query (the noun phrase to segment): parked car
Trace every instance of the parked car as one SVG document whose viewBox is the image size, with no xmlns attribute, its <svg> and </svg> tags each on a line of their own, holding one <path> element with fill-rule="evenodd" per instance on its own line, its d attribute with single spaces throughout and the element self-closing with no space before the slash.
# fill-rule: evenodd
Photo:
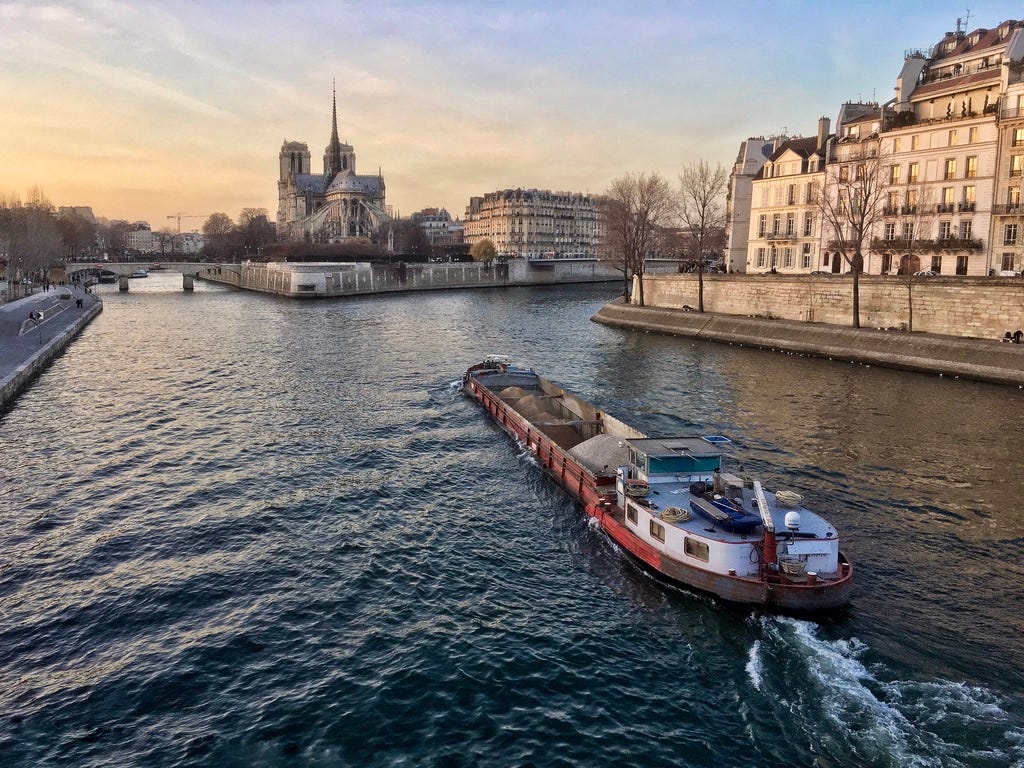
<svg viewBox="0 0 1024 768">
<path fill-rule="evenodd" d="M 931 270 L 922 270 L 914 273 L 915 276 L 935 276 L 935 272 Z"/>
<path fill-rule="evenodd" d="M 1019 277 L 1022 273 L 1017 271 L 1011 270 L 1000 270 L 997 274 L 997 276 L 1006 277 Z"/>
</svg>

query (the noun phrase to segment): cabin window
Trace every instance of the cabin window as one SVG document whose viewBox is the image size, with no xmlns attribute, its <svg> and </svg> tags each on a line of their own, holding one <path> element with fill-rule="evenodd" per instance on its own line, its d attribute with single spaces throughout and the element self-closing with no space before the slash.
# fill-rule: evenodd
<svg viewBox="0 0 1024 768">
<path fill-rule="evenodd" d="M 627 520 L 633 524 L 637 524 L 638 519 L 637 512 L 635 507 L 631 505 L 627 505 L 626 510 L 626 516 Z"/>
<path fill-rule="evenodd" d="M 652 519 L 650 522 L 650 535 L 657 540 L 664 543 L 665 539 L 665 530 L 663 525 L 659 522 Z"/>
<path fill-rule="evenodd" d="M 706 543 L 687 536 L 684 541 L 684 550 L 685 554 L 705 562 L 709 562 L 709 549 Z"/>
</svg>

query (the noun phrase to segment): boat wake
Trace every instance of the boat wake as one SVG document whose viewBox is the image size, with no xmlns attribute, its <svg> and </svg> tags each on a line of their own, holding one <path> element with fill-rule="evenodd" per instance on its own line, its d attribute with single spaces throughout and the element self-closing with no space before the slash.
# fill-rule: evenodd
<svg viewBox="0 0 1024 768">
<path fill-rule="evenodd" d="M 856 638 L 828 640 L 820 638 L 817 624 L 786 617 L 757 617 L 765 636 L 755 641 L 749 651 L 746 672 L 752 687 L 762 695 L 761 702 L 752 707 L 754 717 L 765 716 L 791 722 L 798 732 L 818 734 L 822 743 L 810 745 L 814 752 L 824 752 L 843 765 L 958 766 L 977 768 L 984 766 L 1024 766 L 1024 726 L 1013 721 L 996 695 L 984 688 L 943 680 L 924 681 L 888 679 L 885 664 L 865 665 L 868 647 Z"/>
</svg>

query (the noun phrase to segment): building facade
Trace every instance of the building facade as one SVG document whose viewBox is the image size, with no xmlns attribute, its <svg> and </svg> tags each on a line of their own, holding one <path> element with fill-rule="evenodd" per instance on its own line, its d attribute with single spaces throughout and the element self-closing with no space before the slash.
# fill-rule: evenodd
<svg viewBox="0 0 1024 768">
<path fill-rule="evenodd" d="M 726 202 L 726 230 L 725 235 L 726 245 L 723 257 L 723 267 L 728 271 L 745 271 L 747 267 L 753 187 L 753 179 L 772 155 L 788 137 L 773 137 L 769 139 L 759 138 L 750 138 L 742 142 L 730 176 Z"/>
<path fill-rule="evenodd" d="M 389 216 L 385 202 L 385 184 L 382 174 L 360 176 L 356 172 L 356 156 L 352 145 L 340 141 L 337 124 L 336 94 L 332 100 L 332 134 L 323 155 L 323 174 L 311 174 L 309 148 L 304 142 L 284 141 L 279 154 L 279 204 L 276 227 L 282 240 L 306 240 L 314 242 L 342 242 L 355 238 L 372 238 Z"/>
<path fill-rule="evenodd" d="M 813 271 L 819 260 L 822 227 L 817 205 L 817 196 L 824 183 L 827 146 L 830 138 L 830 119 L 822 117 L 819 121 L 818 133 L 815 137 L 787 139 L 775 150 L 752 180 L 749 232 L 745 272 L 771 271 L 789 273 Z"/>
<path fill-rule="evenodd" d="M 587 194 L 531 189 L 508 189 L 471 198 L 463 221 L 465 242 L 471 245 L 486 238 L 493 242 L 500 258 L 537 258 L 554 256 L 561 258 L 596 258 L 600 234 L 597 199 Z"/>
<path fill-rule="evenodd" d="M 463 240 L 464 229 L 461 221 L 452 219 L 446 209 L 427 208 L 415 213 L 410 216 L 411 223 L 420 228 L 424 233 L 431 246 L 445 246 L 461 244 Z"/>
<path fill-rule="evenodd" d="M 875 274 L 911 274 L 920 271 L 946 275 L 988 275 L 1004 270 L 1019 272 L 1024 264 L 1024 211 L 1019 203 L 1024 159 L 1024 22 L 1008 20 L 991 29 L 950 32 L 927 51 L 909 51 L 896 81 L 894 99 L 885 105 L 844 104 L 837 119 L 835 136 L 824 147 L 823 195 L 839 204 L 842 195 L 858 195 L 865 186 L 855 175 L 867 171 L 878 176 L 879 185 L 862 248 L 864 272 Z M 849 233 L 824 224 L 809 269 L 803 257 L 806 243 L 778 239 L 774 217 L 779 214 L 784 239 L 789 215 L 802 216 L 800 207 L 778 206 L 778 192 L 770 180 L 780 167 L 793 168 L 800 150 L 791 144 L 788 155 L 781 146 L 754 179 L 747 253 L 747 271 L 785 270 L 786 248 L 796 247 L 794 271 L 849 272 Z M 732 231 L 738 236 L 744 225 L 741 212 L 733 214 Z M 759 218 L 767 215 L 766 233 L 775 237 L 760 237 Z"/>
</svg>

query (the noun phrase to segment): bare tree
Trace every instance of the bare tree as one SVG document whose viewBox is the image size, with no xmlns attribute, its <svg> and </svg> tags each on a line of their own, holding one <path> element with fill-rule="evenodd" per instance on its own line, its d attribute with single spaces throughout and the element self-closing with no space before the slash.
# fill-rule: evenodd
<svg viewBox="0 0 1024 768">
<path fill-rule="evenodd" d="M 606 263 L 620 264 L 624 277 L 624 296 L 628 297 L 631 276 L 639 277 L 639 305 L 644 306 L 643 276 L 645 269 L 645 258 L 656 246 L 666 225 L 676 210 L 676 199 L 668 182 L 657 173 L 638 175 L 628 174 L 614 179 L 603 197 L 601 209 L 604 220 L 604 235 L 603 250 Z"/>
<path fill-rule="evenodd" d="M 915 184 L 908 187 L 899 207 L 899 216 L 894 224 L 899 227 L 897 242 L 901 260 L 896 271 L 907 290 L 908 314 L 907 331 L 913 332 L 913 290 L 916 279 L 916 274 L 921 268 L 921 256 L 934 246 L 934 240 L 928 237 L 932 230 L 936 216 L 936 207 L 933 188 L 920 184 Z"/>
<path fill-rule="evenodd" d="M 854 327 L 860 327 L 859 299 L 859 279 L 864 267 L 864 254 L 866 242 L 883 216 L 886 197 L 886 185 L 891 164 L 885 161 L 878 148 L 878 138 L 874 138 L 837 145 L 836 157 L 826 168 L 826 184 L 817 201 L 825 233 L 832 236 L 828 244 L 850 267 L 853 278 L 852 314 Z"/>
<path fill-rule="evenodd" d="M 706 254 L 716 240 L 720 240 L 725 221 L 725 194 L 728 183 L 728 175 L 720 163 L 713 167 L 704 159 L 685 167 L 680 176 L 679 216 L 682 223 L 688 230 L 689 237 L 694 247 L 698 277 L 698 311 L 704 312 L 704 286 L 703 277 Z"/>
</svg>

